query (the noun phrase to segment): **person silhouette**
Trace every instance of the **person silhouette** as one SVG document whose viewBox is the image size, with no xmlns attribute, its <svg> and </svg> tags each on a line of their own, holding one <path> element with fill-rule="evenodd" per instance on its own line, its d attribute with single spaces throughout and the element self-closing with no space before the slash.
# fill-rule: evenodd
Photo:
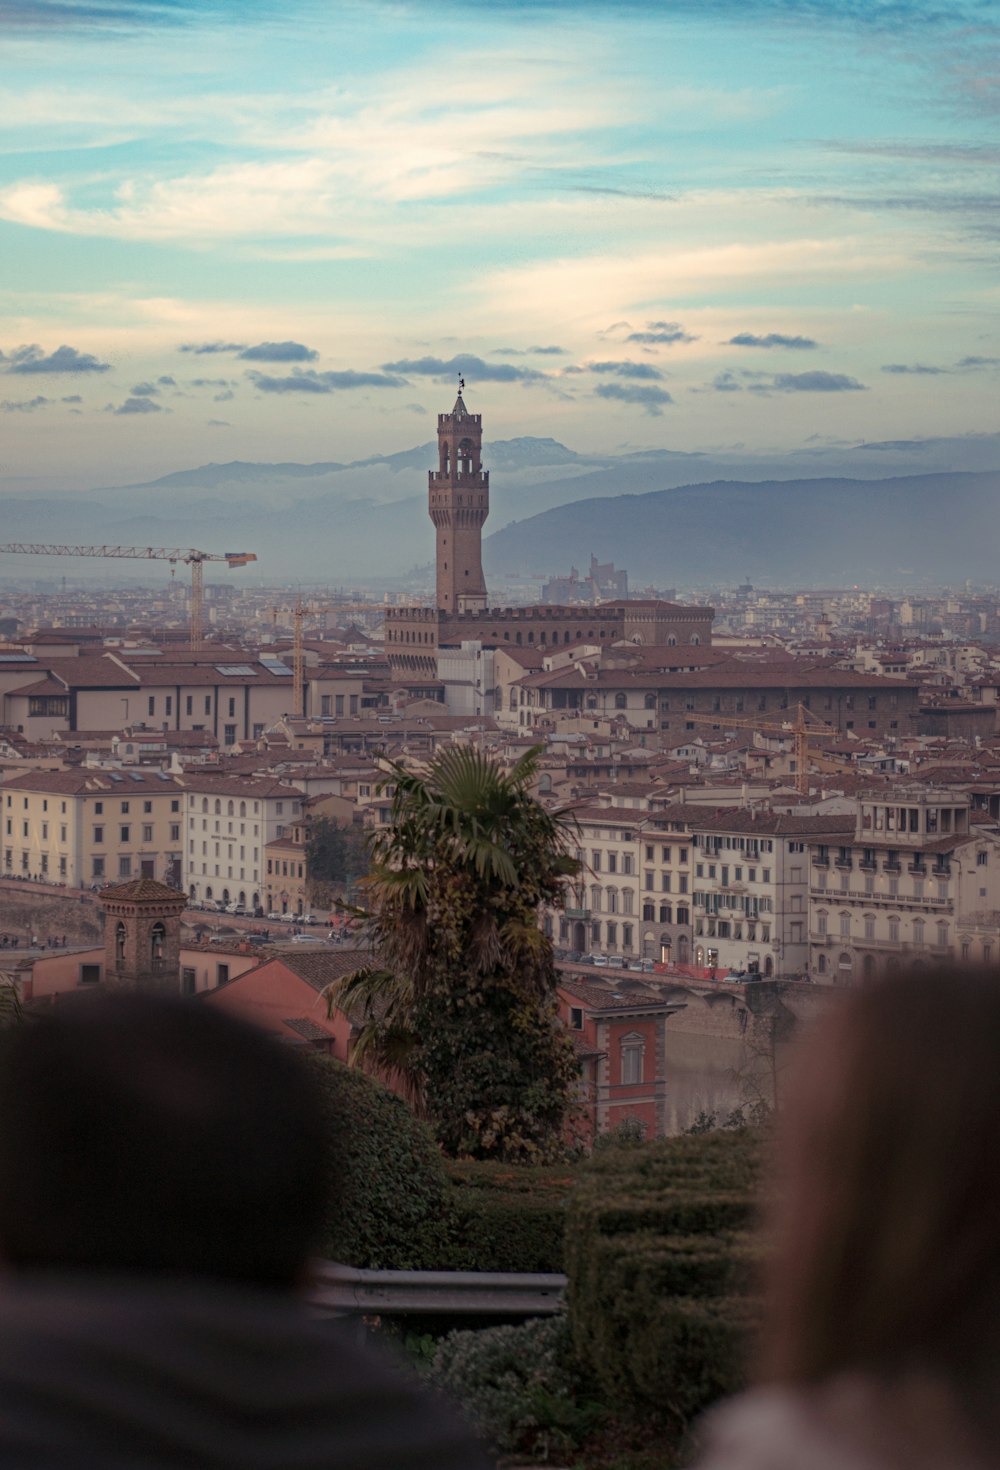
<svg viewBox="0 0 1000 1470">
<path fill-rule="evenodd" d="M 703 1470 L 979 1470 L 1000 1465 L 1000 1037 L 1000 974 L 972 969 L 941 969 L 887 977 L 848 994 L 806 1041 L 778 1123 L 778 1178 L 770 1219 L 765 1318 L 755 1375 L 759 1385 L 706 1417 Z"/>
</svg>

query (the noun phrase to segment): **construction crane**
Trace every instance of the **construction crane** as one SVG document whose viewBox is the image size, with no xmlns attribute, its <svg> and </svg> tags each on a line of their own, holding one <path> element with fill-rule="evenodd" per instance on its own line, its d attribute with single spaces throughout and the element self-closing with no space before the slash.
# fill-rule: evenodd
<svg viewBox="0 0 1000 1470">
<path fill-rule="evenodd" d="M 828 739 L 836 734 L 832 727 L 821 721 L 807 709 L 805 705 L 799 702 L 794 723 L 790 721 L 779 723 L 760 720 L 750 717 L 734 717 L 720 712 L 708 715 L 686 712 L 685 719 L 690 722 L 711 725 L 723 731 L 733 728 L 742 728 L 794 737 L 794 747 L 796 763 L 795 788 L 799 795 L 809 795 L 809 740 L 822 737 Z"/>
<path fill-rule="evenodd" d="M 305 708 L 304 654 L 303 620 L 306 613 L 315 613 L 325 611 L 324 607 L 303 603 L 300 596 L 292 608 L 275 606 L 270 609 L 273 622 L 277 622 L 279 614 L 291 612 L 293 621 L 293 715 L 297 718 L 304 718 Z"/>
<path fill-rule="evenodd" d="M 212 554 L 191 548 L 135 547 L 109 545 L 93 546 L 80 546 L 33 543 L 0 543 L 0 553 L 150 560 L 164 560 L 170 562 L 172 569 L 178 562 L 191 566 L 190 644 L 193 651 L 203 647 L 203 563 L 208 562 L 224 562 L 231 568 L 244 566 L 257 560 L 255 553 L 234 553 Z"/>
</svg>

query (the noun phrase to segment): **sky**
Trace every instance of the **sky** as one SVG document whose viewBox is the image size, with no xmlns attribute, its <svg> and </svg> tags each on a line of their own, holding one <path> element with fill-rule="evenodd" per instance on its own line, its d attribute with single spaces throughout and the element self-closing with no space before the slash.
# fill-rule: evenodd
<svg viewBox="0 0 1000 1470">
<path fill-rule="evenodd" d="M 211 461 L 349 461 L 425 443 L 452 402 L 459 371 L 489 439 L 550 435 L 582 453 L 654 448 L 754 452 L 996 431 L 1000 372 L 1000 65 L 1000 0 L 524 0 L 280 0 L 0 0 L 4 72 L 0 124 L 0 489 L 122 485 Z"/>
</svg>

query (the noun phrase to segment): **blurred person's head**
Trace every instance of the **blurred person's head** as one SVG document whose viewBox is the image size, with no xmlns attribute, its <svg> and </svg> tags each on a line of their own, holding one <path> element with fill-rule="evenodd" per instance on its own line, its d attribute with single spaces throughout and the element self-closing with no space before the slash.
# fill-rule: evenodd
<svg viewBox="0 0 1000 1470">
<path fill-rule="evenodd" d="M 70 1271 L 192 1274 L 278 1287 L 296 1284 L 319 1237 L 325 1206 L 322 1118 L 306 1070 L 296 1056 L 263 1033 L 200 1002 L 132 996 L 87 997 L 7 1032 L 0 1047 L 0 1256 L 13 1267 Z"/>
<path fill-rule="evenodd" d="M 822 1020 L 804 1048 L 781 1123 L 780 1184 L 774 1205 L 769 1323 L 763 1348 L 768 1378 L 808 1384 L 853 1369 L 887 1375 L 930 1371 L 988 1401 L 1000 1354 L 1000 973 L 943 969 L 894 976 L 851 993 Z"/>
</svg>

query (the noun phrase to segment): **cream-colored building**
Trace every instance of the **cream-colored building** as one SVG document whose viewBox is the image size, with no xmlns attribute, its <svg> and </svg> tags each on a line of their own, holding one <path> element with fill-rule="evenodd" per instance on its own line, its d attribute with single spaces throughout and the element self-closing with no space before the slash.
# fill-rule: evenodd
<svg viewBox="0 0 1000 1470">
<path fill-rule="evenodd" d="M 178 886 L 181 876 L 183 790 L 175 776 L 147 769 L 114 771 L 81 767 L 73 770 L 29 772 L 6 779 L 0 789 L 4 873 L 62 883 L 70 887 L 84 887 L 144 876 Z"/>
<path fill-rule="evenodd" d="M 992 827 L 972 825 L 969 796 L 964 792 L 906 785 L 858 797 L 855 831 L 834 842 L 811 845 L 809 909 L 810 972 L 814 980 L 846 984 L 901 967 L 953 960 L 989 963 L 1000 957 L 1000 836 Z"/>
<path fill-rule="evenodd" d="M 263 908 L 266 894 L 266 846 L 283 836 L 302 817 L 303 795 L 299 790 L 275 779 L 232 777 L 191 770 L 178 779 L 185 785 L 184 812 L 183 887 L 193 901 L 241 905 L 250 913 Z"/>
</svg>

